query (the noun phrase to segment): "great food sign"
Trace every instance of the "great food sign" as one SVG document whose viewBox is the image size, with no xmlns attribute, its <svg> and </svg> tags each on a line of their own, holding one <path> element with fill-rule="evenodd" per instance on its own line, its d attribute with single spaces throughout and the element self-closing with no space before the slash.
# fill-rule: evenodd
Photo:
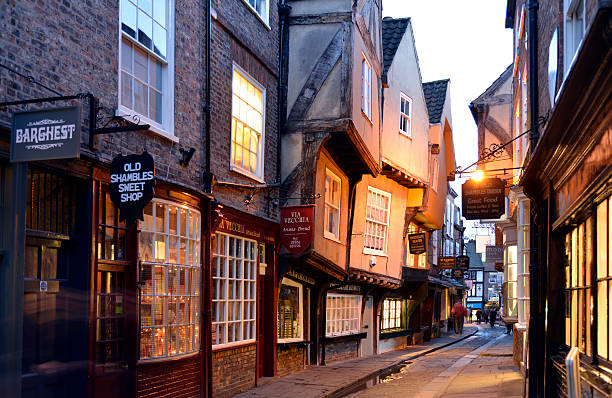
<svg viewBox="0 0 612 398">
<path fill-rule="evenodd" d="M 281 207 L 281 216 L 280 234 L 281 242 L 289 252 L 296 255 L 302 253 L 309 246 L 312 241 L 313 236 L 314 210 L 314 205 L 304 205 L 300 206 Z"/>
<path fill-rule="evenodd" d="M 137 219 L 143 219 L 143 208 L 152 200 L 154 193 L 155 176 L 154 167 L 154 161 L 151 155 L 145 152 L 139 155 L 135 154 L 126 156 L 120 155 L 116 156 L 111 163 L 110 178 L 110 194 L 112 202 L 120 209 L 120 220 L 125 220 L 127 224 L 131 224 Z"/>
<path fill-rule="evenodd" d="M 80 107 L 75 106 L 40 110 L 17 112 L 13 114 L 11 135 L 10 162 L 33 161 L 55 159 L 75 158 L 79 157 L 80 147 Z"/>
<path fill-rule="evenodd" d="M 488 178 L 480 181 L 474 180 L 468 180 L 462 186 L 462 207 L 463 215 L 467 220 L 482 219 L 498 219 L 505 211 L 505 185 L 503 181 L 498 178 Z"/>
</svg>

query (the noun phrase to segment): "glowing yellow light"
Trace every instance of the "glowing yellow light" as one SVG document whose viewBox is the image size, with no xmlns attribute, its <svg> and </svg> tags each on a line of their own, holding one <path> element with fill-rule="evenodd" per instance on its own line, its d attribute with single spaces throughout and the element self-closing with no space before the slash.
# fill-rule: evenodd
<svg viewBox="0 0 612 398">
<path fill-rule="evenodd" d="M 472 179 L 476 181 L 481 181 L 484 177 L 484 172 L 481 170 L 476 170 L 472 175 L 471 179 Z"/>
</svg>

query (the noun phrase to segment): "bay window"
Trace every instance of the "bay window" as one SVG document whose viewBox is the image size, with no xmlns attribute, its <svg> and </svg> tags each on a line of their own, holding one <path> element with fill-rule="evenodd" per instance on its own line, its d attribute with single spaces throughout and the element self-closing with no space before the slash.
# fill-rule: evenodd
<svg viewBox="0 0 612 398">
<path fill-rule="evenodd" d="M 200 249 L 201 245 L 200 222 L 200 213 L 192 208 L 155 199 L 144 208 L 144 221 L 139 221 L 139 230 L 138 247 L 140 263 L 139 272 L 140 294 L 139 311 L 140 333 L 140 359 L 145 359 L 169 357 L 198 351 L 200 346 L 200 300 L 201 272 Z"/>
<path fill-rule="evenodd" d="M 326 336 L 330 337 L 340 335 L 360 333 L 361 303 L 361 296 L 357 295 L 331 294 L 327 294 L 326 323 Z"/>
<path fill-rule="evenodd" d="M 213 287 L 212 342 L 213 346 L 217 346 L 239 342 L 255 341 L 256 311 L 257 254 L 257 242 L 251 240 L 225 234 L 217 233 L 214 245 L 213 266 Z"/>
</svg>

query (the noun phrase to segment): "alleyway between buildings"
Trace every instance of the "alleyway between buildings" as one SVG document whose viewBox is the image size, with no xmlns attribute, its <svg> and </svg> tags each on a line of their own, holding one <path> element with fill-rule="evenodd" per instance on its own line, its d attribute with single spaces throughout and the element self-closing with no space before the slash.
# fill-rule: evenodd
<svg viewBox="0 0 612 398">
<path fill-rule="evenodd" d="M 273 380 L 264 385 L 236 396 L 242 398 L 281 397 L 303 398 L 342 397 L 361 398 L 380 397 L 457 398 L 522 397 L 523 380 L 512 358 L 512 335 L 504 335 L 502 326 L 490 329 L 488 325 L 472 325 L 466 327 L 462 336 L 450 333 L 426 343 L 381 355 L 334 363 L 327 366 L 312 367 L 291 376 Z"/>
</svg>

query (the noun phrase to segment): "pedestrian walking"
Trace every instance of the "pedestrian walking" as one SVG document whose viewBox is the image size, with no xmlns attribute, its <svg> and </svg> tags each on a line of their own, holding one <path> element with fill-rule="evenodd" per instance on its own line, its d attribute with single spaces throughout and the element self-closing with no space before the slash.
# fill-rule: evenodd
<svg viewBox="0 0 612 398">
<path fill-rule="evenodd" d="M 477 323 L 480 324 L 482 320 L 482 312 L 479 308 L 476 312 Z"/>
<path fill-rule="evenodd" d="M 484 316 L 484 320 L 485 324 L 489 322 L 489 309 L 487 308 L 485 308 L 483 312 Z"/>
<path fill-rule="evenodd" d="M 473 311 L 471 306 L 469 306 L 468 309 L 468 322 L 471 323 L 472 323 L 472 318 L 473 316 L 472 311 Z"/>
<path fill-rule="evenodd" d="M 497 311 L 496 307 L 493 307 L 490 311 L 489 316 L 489 320 L 490 326 L 492 329 L 495 325 L 497 315 Z"/>
<path fill-rule="evenodd" d="M 453 316 L 455 331 L 456 334 L 462 334 L 463 330 L 464 318 L 468 315 L 467 310 L 460 301 L 457 301 L 453 307 L 451 311 L 451 315 Z"/>
</svg>

